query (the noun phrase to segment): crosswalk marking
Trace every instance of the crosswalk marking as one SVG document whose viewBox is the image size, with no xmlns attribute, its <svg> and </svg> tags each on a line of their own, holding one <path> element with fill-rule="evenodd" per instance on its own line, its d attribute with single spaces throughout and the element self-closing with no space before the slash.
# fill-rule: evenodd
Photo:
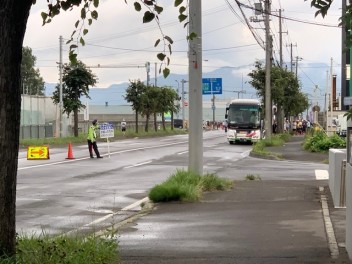
<svg viewBox="0 0 352 264">
<path fill-rule="evenodd" d="M 315 170 L 315 174 L 316 180 L 328 180 L 329 178 L 329 174 L 327 170 Z"/>
</svg>

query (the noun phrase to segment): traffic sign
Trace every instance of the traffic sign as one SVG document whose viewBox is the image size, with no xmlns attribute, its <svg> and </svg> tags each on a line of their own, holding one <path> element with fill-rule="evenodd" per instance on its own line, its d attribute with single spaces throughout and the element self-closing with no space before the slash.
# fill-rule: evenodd
<svg viewBox="0 0 352 264">
<path fill-rule="evenodd" d="M 203 78 L 202 81 L 202 93 L 203 95 L 222 94 L 222 78 Z"/>
<path fill-rule="evenodd" d="M 100 127 L 100 138 L 107 138 L 114 137 L 114 129 L 112 124 L 106 123 L 105 124 L 101 124 Z"/>
<path fill-rule="evenodd" d="M 27 151 L 27 160 L 48 159 L 49 159 L 49 150 L 47 146 L 28 146 Z"/>
</svg>

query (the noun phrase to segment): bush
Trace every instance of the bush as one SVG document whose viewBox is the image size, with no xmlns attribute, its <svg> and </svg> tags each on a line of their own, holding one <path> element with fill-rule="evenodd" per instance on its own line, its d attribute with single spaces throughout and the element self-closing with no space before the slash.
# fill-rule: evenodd
<svg viewBox="0 0 352 264">
<path fill-rule="evenodd" d="M 310 136 L 306 136 L 306 137 L 303 144 L 304 149 L 308 150 L 312 152 L 326 152 L 331 148 L 346 148 L 346 139 L 339 137 L 336 133 L 331 136 L 327 136 L 325 132 L 321 131 L 316 131 Z"/>
<path fill-rule="evenodd" d="M 177 170 L 176 173 L 172 174 L 164 183 L 157 185 L 149 191 L 149 199 L 155 202 L 183 201 L 197 201 L 201 196 L 203 191 L 224 190 L 232 186 L 232 181 L 226 179 L 220 178 L 213 174 L 208 174 L 201 176 L 192 172 L 181 170 Z"/>
</svg>

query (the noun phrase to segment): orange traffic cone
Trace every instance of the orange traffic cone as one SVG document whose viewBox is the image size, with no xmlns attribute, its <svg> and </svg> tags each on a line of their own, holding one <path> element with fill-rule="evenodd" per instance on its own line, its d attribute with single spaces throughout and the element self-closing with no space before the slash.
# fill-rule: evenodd
<svg viewBox="0 0 352 264">
<path fill-rule="evenodd" d="M 73 154 L 72 147 L 71 143 L 69 143 L 68 150 L 68 155 L 66 159 L 74 159 Z"/>
</svg>

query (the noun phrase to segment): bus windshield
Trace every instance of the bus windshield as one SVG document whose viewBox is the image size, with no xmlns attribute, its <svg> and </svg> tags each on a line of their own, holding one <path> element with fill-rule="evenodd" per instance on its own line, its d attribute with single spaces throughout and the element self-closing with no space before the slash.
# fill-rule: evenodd
<svg viewBox="0 0 352 264">
<path fill-rule="evenodd" d="M 259 113 L 259 106 L 255 105 L 231 105 L 229 106 L 228 115 L 228 123 L 231 124 L 244 124 L 254 126 L 258 126 L 260 122 Z"/>
</svg>

